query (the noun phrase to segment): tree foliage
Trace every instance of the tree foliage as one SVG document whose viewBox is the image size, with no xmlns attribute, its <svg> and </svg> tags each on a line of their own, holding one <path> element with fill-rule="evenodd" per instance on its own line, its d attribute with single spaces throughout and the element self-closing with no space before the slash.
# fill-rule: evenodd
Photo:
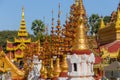
<svg viewBox="0 0 120 80">
<path fill-rule="evenodd" d="M 43 43 L 45 29 L 45 23 L 44 25 L 43 21 L 39 20 L 35 20 L 32 22 L 32 26 L 31 29 L 36 37 L 38 38 L 36 39 L 40 39 Z"/>
<path fill-rule="evenodd" d="M 106 23 L 110 22 L 110 16 L 105 16 L 104 19 L 105 24 L 108 24 Z"/>
<path fill-rule="evenodd" d="M 17 36 L 17 31 L 0 31 L 0 46 L 4 47 L 2 48 L 5 49 L 6 45 L 6 41 L 8 40 L 13 42 L 14 41 L 14 37 Z"/>
<path fill-rule="evenodd" d="M 91 32 L 92 36 L 94 33 L 96 35 L 99 29 L 100 23 L 100 21 L 101 17 L 97 14 L 93 14 L 89 17 L 88 21 L 91 28 L 90 34 Z M 107 24 L 110 20 L 110 16 L 105 16 L 104 18 L 103 16 L 104 23 Z"/>
<path fill-rule="evenodd" d="M 99 24 L 100 20 L 98 19 L 100 19 L 98 14 L 92 14 L 89 18 L 89 24 L 91 28 L 91 34 L 96 34 L 98 30 L 99 26 Z"/>
</svg>

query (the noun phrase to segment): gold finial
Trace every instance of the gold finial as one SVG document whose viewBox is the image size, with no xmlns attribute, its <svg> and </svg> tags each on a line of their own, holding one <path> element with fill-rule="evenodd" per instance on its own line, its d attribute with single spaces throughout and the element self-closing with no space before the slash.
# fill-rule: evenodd
<svg viewBox="0 0 120 80">
<path fill-rule="evenodd" d="M 44 62 L 42 62 L 42 66 L 40 72 L 42 74 L 43 74 L 45 69 L 44 64 Z"/>
<path fill-rule="evenodd" d="M 83 5 L 83 1 L 81 0 L 79 0 L 79 5 L 82 9 Z"/>
<path fill-rule="evenodd" d="M 117 9 L 117 15 L 116 26 L 117 28 L 120 24 L 120 2 Z"/>
<path fill-rule="evenodd" d="M 54 16 L 53 18 L 54 11 L 52 9 L 52 26 L 54 29 Z"/>
<path fill-rule="evenodd" d="M 48 74 L 47 69 L 45 66 L 44 73 L 44 79 L 47 79 L 47 72 Z"/>
<path fill-rule="evenodd" d="M 46 79 L 47 77 L 47 70 L 45 66 L 44 67 L 44 62 L 42 62 L 42 66 L 40 71 L 41 75 L 40 74 L 41 78 L 42 78 Z"/>
<path fill-rule="evenodd" d="M 86 11 L 84 7 L 83 2 L 82 0 L 79 0 L 79 10 L 80 8 L 79 12 L 80 10 L 80 15 L 84 16 L 85 18 L 86 14 Z"/>
<path fill-rule="evenodd" d="M 62 72 L 68 72 L 68 67 L 67 60 L 66 56 L 67 57 L 65 53 L 63 56 L 62 65 L 61 63 Z"/>
<path fill-rule="evenodd" d="M 58 9 L 59 7 L 58 14 L 58 21 L 57 22 L 59 26 L 60 24 L 60 17 L 61 13 L 60 8 L 60 4 L 59 2 Z"/>
<path fill-rule="evenodd" d="M 105 26 L 104 22 L 103 17 L 101 17 L 100 24 L 100 29 L 104 28 Z"/>
<path fill-rule="evenodd" d="M 85 29 L 84 21 L 82 17 L 79 17 L 78 27 L 77 25 L 76 30 L 75 38 L 72 45 L 72 51 L 76 51 L 85 50 L 89 50 L 88 42 L 87 37 L 87 35 Z"/>
<path fill-rule="evenodd" d="M 50 74 L 49 74 L 51 78 L 53 77 L 53 73 L 54 69 L 53 64 L 53 59 L 51 57 L 50 62 Z"/>
<path fill-rule="evenodd" d="M 53 39 L 54 31 L 54 19 L 53 15 L 54 11 L 52 9 L 52 26 L 51 29 L 52 27 L 51 33 Z"/>
<path fill-rule="evenodd" d="M 75 0 L 76 7 L 77 6 L 79 5 L 79 0 Z"/>
<path fill-rule="evenodd" d="M 28 33 L 26 29 L 26 23 L 24 17 L 24 7 L 22 7 L 22 18 L 19 31 L 18 32 L 18 36 L 21 37 L 27 37 L 28 35 Z"/>
<path fill-rule="evenodd" d="M 50 68 L 53 69 L 53 59 L 51 57 L 50 64 Z"/>
<path fill-rule="evenodd" d="M 54 67 L 54 77 L 59 77 L 61 71 L 60 64 L 60 59 L 58 57 L 56 60 L 56 63 Z"/>
<path fill-rule="evenodd" d="M 22 7 L 22 20 L 24 20 L 24 7 Z"/>
</svg>

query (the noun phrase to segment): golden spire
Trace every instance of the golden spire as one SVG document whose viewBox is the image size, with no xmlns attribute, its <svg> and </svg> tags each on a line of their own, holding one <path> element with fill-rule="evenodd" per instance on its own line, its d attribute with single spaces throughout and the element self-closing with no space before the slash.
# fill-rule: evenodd
<svg viewBox="0 0 120 80">
<path fill-rule="evenodd" d="M 61 12 L 60 9 L 60 4 L 59 2 L 59 7 L 58 16 L 57 27 L 56 25 L 57 31 L 56 29 L 57 36 L 55 40 L 56 44 L 55 43 L 56 48 L 56 52 L 57 50 L 56 55 L 61 55 L 60 49 L 61 41 L 61 32 L 60 19 Z"/>
<path fill-rule="evenodd" d="M 40 72 L 42 75 L 44 73 L 45 69 L 44 62 L 42 62 L 42 66 Z"/>
<path fill-rule="evenodd" d="M 40 71 L 41 75 L 40 74 L 41 78 L 42 78 L 46 79 L 47 77 L 47 70 L 45 66 L 44 67 L 44 62 L 42 62 L 42 66 Z"/>
<path fill-rule="evenodd" d="M 87 36 L 85 30 L 85 28 L 84 21 L 82 16 L 80 16 L 78 22 L 78 26 L 76 28 L 76 32 L 75 37 L 72 48 L 72 51 L 76 51 L 85 50 L 89 50 Z"/>
<path fill-rule="evenodd" d="M 54 22 L 53 13 L 53 9 L 52 12 L 52 28 L 51 33 L 54 34 Z"/>
<path fill-rule="evenodd" d="M 60 17 L 61 13 L 60 8 L 60 2 L 58 7 L 59 7 L 58 15 L 58 19 L 57 24 L 58 24 L 56 28 L 58 29 L 58 33 L 59 35 L 59 31 L 61 27 L 60 24 Z"/>
<path fill-rule="evenodd" d="M 53 59 L 51 57 L 50 64 L 50 68 L 53 69 Z"/>
<path fill-rule="evenodd" d="M 63 56 L 62 65 L 61 63 L 62 72 L 68 72 L 68 67 L 67 60 L 66 56 L 67 57 L 65 53 Z"/>
<path fill-rule="evenodd" d="M 51 57 L 50 62 L 50 75 L 49 73 L 51 79 L 53 76 L 54 67 L 53 66 L 53 59 Z"/>
<path fill-rule="evenodd" d="M 47 69 L 45 66 L 44 73 L 44 79 L 47 79 L 47 72 L 48 74 Z"/>
<path fill-rule="evenodd" d="M 100 23 L 100 28 L 98 29 L 101 29 L 105 27 L 104 21 L 102 16 L 101 18 Z"/>
<path fill-rule="evenodd" d="M 22 7 L 22 18 L 20 26 L 20 29 L 18 31 L 18 36 L 21 37 L 27 37 L 28 35 L 28 33 L 26 29 L 26 23 L 24 17 L 24 7 Z"/>
<path fill-rule="evenodd" d="M 118 27 L 120 24 L 120 2 L 117 9 L 117 15 L 116 26 Z"/>
<path fill-rule="evenodd" d="M 77 6 L 79 5 L 79 0 L 75 0 L 76 7 Z"/>
<path fill-rule="evenodd" d="M 51 51 L 51 54 L 54 54 L 55 49 L 54 51 L 55 39 L 55 38 L 54 34 L 55 36 L 54 31 L 55 33 L 54 28 L 54 20 L 53 13 L 54 13 L 52 9 L 52 21 L 51 34 L 51 49 L 50 47 Z"/>
<path fill-rule="evenodd" d="M 60 59 L 58 57 L 56 60 L 56 63 L 54 67 L 54 77 L 59 77 L 61 71 L 60 64 Z"/>
<path fill-rule="evenodd" d="M 52 27 L 51 32 L 52 40 L 53 42 L 54 34 L 54 22 L 53 13 L 54 13 L 52 9 L 52 25 L 51 29 Z"/>
<path fill-rule="evenodd" d="M 79 10 L 80 8 L 79 12 L 80 10 L 80 15 L 85 16 L 86 16 L 86 11 L 84 7 L 83 2 L 82 0 L 79 0 Z"/>
<path fill-rule="evenodd" d="M 22 7 L 22 20 L 24 20 L 24 7 Z"/>
</svg>

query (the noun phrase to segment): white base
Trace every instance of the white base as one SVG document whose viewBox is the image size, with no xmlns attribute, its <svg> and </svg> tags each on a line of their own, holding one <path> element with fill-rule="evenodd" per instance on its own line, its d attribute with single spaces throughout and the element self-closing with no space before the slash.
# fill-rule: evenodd
<svg viewBox="0 0 120 80">
<path fill-rule="evenodd" d="M 92 77 L 89 77 L 85 78 L 71 78 L 67 80 L 96 80 Z"/>
<path fill-rule="evenodd" d="M 64 78 L 60 77 L 58 80 L 68 80 L 67 76 L 66 78 Z"/>
</svg>

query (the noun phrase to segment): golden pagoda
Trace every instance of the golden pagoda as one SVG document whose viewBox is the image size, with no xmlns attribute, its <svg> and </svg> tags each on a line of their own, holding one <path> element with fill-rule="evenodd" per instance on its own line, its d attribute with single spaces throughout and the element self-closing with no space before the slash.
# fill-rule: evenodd
<svg viewBox="0 0 120 80">
<path fill-rule="evenodd" d="M 82 0 L 77 0 L 74 2 L 76 3 L 72 5 L 71 8 L 70 16 L 69 27 L 69 33 L 72 34 L 71 37 L 72 38 L 71 51 L 73 52 L 76 51 L 74 52 L 84 51 L 88 50 L 89 52 L 89 49 L 87 37 L 86 30 L 85 31 L 86 26 L 85 23 L 86 25 L 86 11 L 84 7 L 83 2 Z"/>
<path fill-rule="evenodd" d="M 19 28 L 17 37 L 15 37 L 13 42 L 12 42 L 8 40 L 7 41 L 6 49 L 7 51 L 7 56 L 12 60 L 18 64 L 17 66 L 21 65 L 19 64 L 23 62 L 24 52 L 24 51 L 28 46 L 33 45 L 37 45 L 37 43 L 36 42 L 32 42 L 30 37 L 29 39 L 28 37 L 28 33 L 26 29 L 26 23 L 24 17 L 24 7 L 22 7 L 22 19 L 20 24 L 20 28 Z"/>
<path fill-rule="evenodd" d="M 60 59 L 58 58 L 57 57 L 56 62 L 54 66 L 54 69 L 53 74 L 55 78 L 58 78 L 60 76 L 61 70 L 60 63 Z"/>
</svg>

